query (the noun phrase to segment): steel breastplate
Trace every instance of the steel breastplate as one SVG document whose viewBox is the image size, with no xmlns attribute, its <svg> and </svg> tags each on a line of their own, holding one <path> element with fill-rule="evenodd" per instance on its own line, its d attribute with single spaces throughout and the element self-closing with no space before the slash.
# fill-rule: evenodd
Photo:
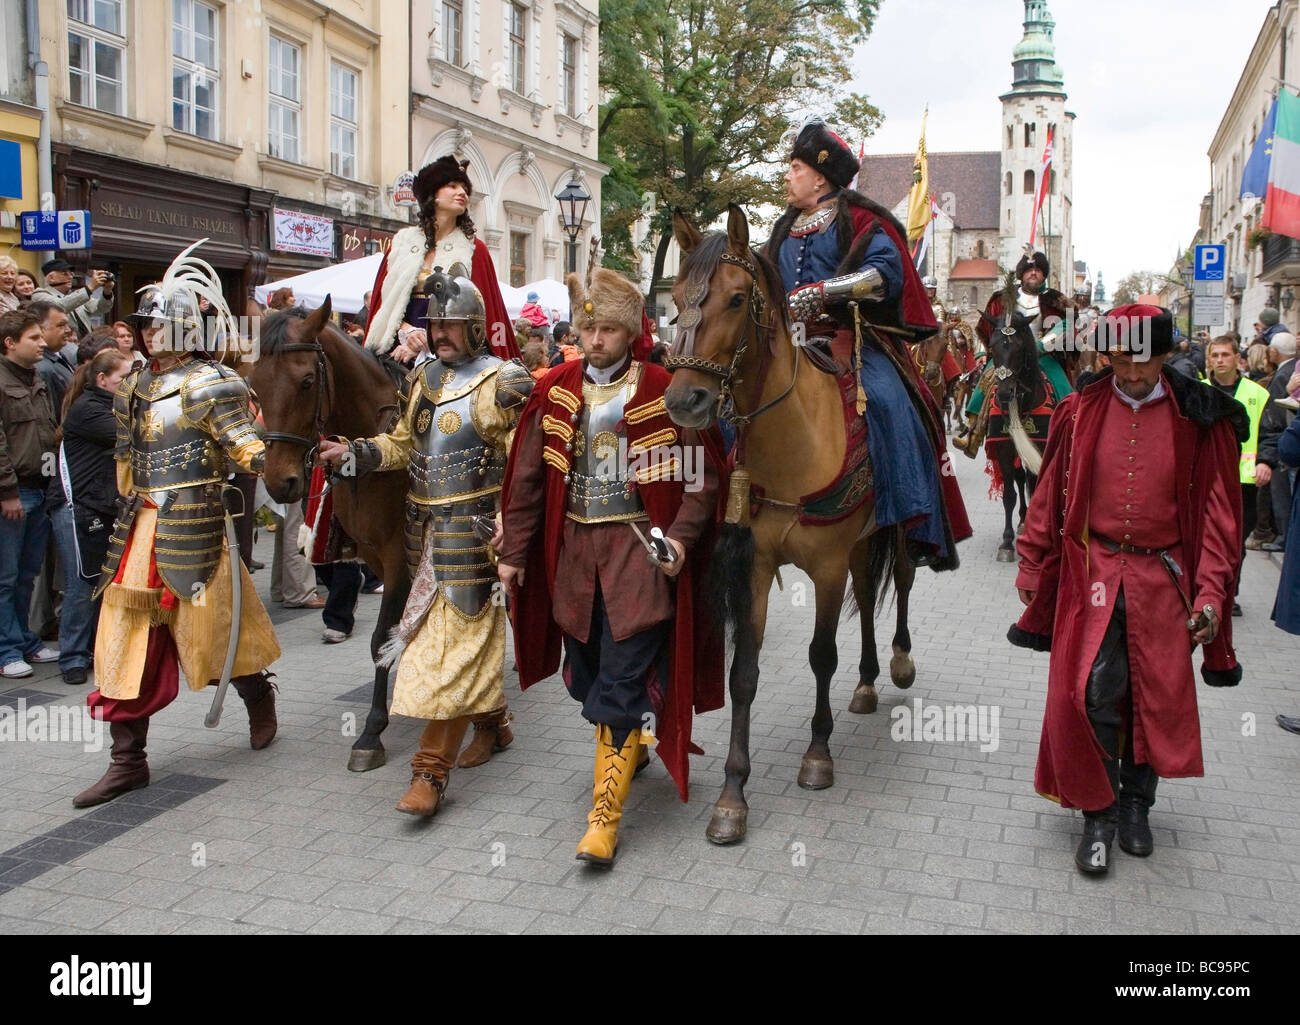
<svg viewBox="0 0 1300 1025">
<path fill-rule="evenodd" d="M 609 385 L 599 385 L 583 380 L 584 406 L 572 440 L 572 463 L 568 478 L 566 515 L 577 522 L 588 523 L 646 519 L 646 513 L 629 471 L 626 428 L 619 429 L 633 386 L 633 374 Z"/>
<path fill-rule="evenodd" d="M 407 523 L 406 542 L 408 565 L 414 577 L 422 557 L 431 557 L 439 589 L 446 601 L 466 618 L 476 619 L 488 610 L 498 578 L 487 547 L 471 528 L 476 516 L 494 516 L 497 510 L 498 495 L 494 493 L 474 499 L 427 508 L 410 507 Z M 431 531 L 432 545 L 424 547 Z"/>
<path fill-rule="evenodd" d="M 130 457 L 133 483 L 138 491 L 151 493 L 222 481 L 226 474 L 226 459 L 209 432 L 189 421 L 183 414 L 182 384 L 193 367 L 188 362 L 157 374 L 147 369 L 139 375 L 133 398 Z"/>
<path fill-rule="evenodd" d="M 499 491 L 503 483 L 507 453 L 481 433 L 475 418 L 479 387 L 502 361 L 486 354 L 450 368 L 435 360 L 425 372 L 424 384 L 411 423 L 411 446 L 408 460 L 410 501 L 418 506 L 444 505 Z"/>
</svg>

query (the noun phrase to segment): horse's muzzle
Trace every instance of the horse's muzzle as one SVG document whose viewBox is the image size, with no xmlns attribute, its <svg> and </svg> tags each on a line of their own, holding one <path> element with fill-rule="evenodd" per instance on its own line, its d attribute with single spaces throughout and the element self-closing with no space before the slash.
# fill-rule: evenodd
<svg viewBox="0 0 1300 1025">
<path fill-rule="evenodd" d="M 688 386 L 674 392 L 670 389 L 669 393 L 665 395 L 665 403 L 668 414 L 675 424 L 681 427 L 696 429 L 702 429 L 710 426 L 713 421 L 718 395 L 705 386 Z"/>
</svg>

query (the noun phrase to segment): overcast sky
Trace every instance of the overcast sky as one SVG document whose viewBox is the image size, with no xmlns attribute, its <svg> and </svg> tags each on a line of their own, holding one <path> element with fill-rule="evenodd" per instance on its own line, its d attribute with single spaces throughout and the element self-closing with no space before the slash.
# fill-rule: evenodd
<svg viewBox="0 0 1300 1025">
<path fill-rule="evenodd" d="M 1068 110 L 1075 113 L 1074 186 L 1076 258 L 1087 261 L 1093 275 L 1102 270 L 1110 293 L 1119 279 L 1133 270 L 1166 270 L 1197 228 L 1200 199 L 1211 189 L 1208 150 L 1273 0 L 1048 0 L 1056 26 L 1057 59 L 1064 73 Z M 997 97 L 1011 88 L 1011 52 L 1023 35 L 1024 0 L 883 0 L 876 29 L 855 58 L 857 88 L 887 115 L 881 131 L 866 144 L 868 153 L 915 152 L 924 105 L 930 104 L 927 141 L 929 151 L 995 150 L 1000 145 L 1001 105 Z"/>
</svg>

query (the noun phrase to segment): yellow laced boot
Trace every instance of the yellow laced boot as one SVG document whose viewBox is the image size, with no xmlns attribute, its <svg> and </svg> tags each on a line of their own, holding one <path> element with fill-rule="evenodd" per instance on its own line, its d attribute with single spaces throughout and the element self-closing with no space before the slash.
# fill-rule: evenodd
<svg viewBox="0 0 1300 1025">
<path fill-rule="evenodd" d="M 642 735 L 640 730 L 632 729 L 621 749 L 613 747 L 611 727 L 602 724 L 597 727 L 597 748 L 594 773 L 593 810 L 588 814 L 588 830 L 578 845 L 576 859 L 607 868 L 613 864 L 618 846 L 618 826 L 637 764 Z"/>
</svg>

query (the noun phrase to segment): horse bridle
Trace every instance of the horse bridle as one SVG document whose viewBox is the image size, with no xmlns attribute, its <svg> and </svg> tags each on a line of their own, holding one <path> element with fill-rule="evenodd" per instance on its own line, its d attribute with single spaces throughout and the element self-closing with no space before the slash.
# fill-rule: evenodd
<svg viewBox="0 0 1300 1025">
<path fill-rule="evenodd" d="M 748 348 L 751 324 L 759 343 L 775 329 L 775 319 L 764 319 L 767 303 L 760 289 L 757 268 L 748 260 L 724 251 L 719 257 L 720 262 L 729 263 L 742 269 L 751 276 L 751 288 L 747 306 L 747 316 L 729 366 L 694 355 L 695 328 L 702 322 L 701 305 L 708 292 L 708 277 L 697 283 L 688 283 L 685 296 L 687 307 L 678 317 L 679 335 L 674 346 L 678 354 L 665 357 L 664 365 L 667 370 L 687 369 L 694 370 L 719 378 L 721 383 L 718 401 L 719 416 L 739 427 L 747 426 L 755 418 L 777 405 L 793 391 L 798 375 L 799 358 L 796 353 L 795 367 L 790 384 L 782 394 L 748 414 L 741 414 L 735 407 L 732 388 L 735 372 Z M 760 396 L 766 372 L 765 360 L 757 389 Z M 726 413 L 729 398 L 732 411 Z"/>
<path fill-rule="evenodd" d="M 317 379 L 313 437 L 309 438 L 285 432 L 265 431 L 262 437 L 266 443 L 279 442 L 301 445 L 304 449 L 303 465 L 304 469 L 304 480 L 310 481 L 315 459 L 324 430 L 324 426 L 329 414 L 326 409 L 326 391 L 330 392 L 330 408 L 332 408 L 332 384 L 327 357 L 319 341 L 287 343 L 276 347 L 275 354 L 298 352 L 312 352 L 315 356 L 315 371 Z"/>
</svg>

